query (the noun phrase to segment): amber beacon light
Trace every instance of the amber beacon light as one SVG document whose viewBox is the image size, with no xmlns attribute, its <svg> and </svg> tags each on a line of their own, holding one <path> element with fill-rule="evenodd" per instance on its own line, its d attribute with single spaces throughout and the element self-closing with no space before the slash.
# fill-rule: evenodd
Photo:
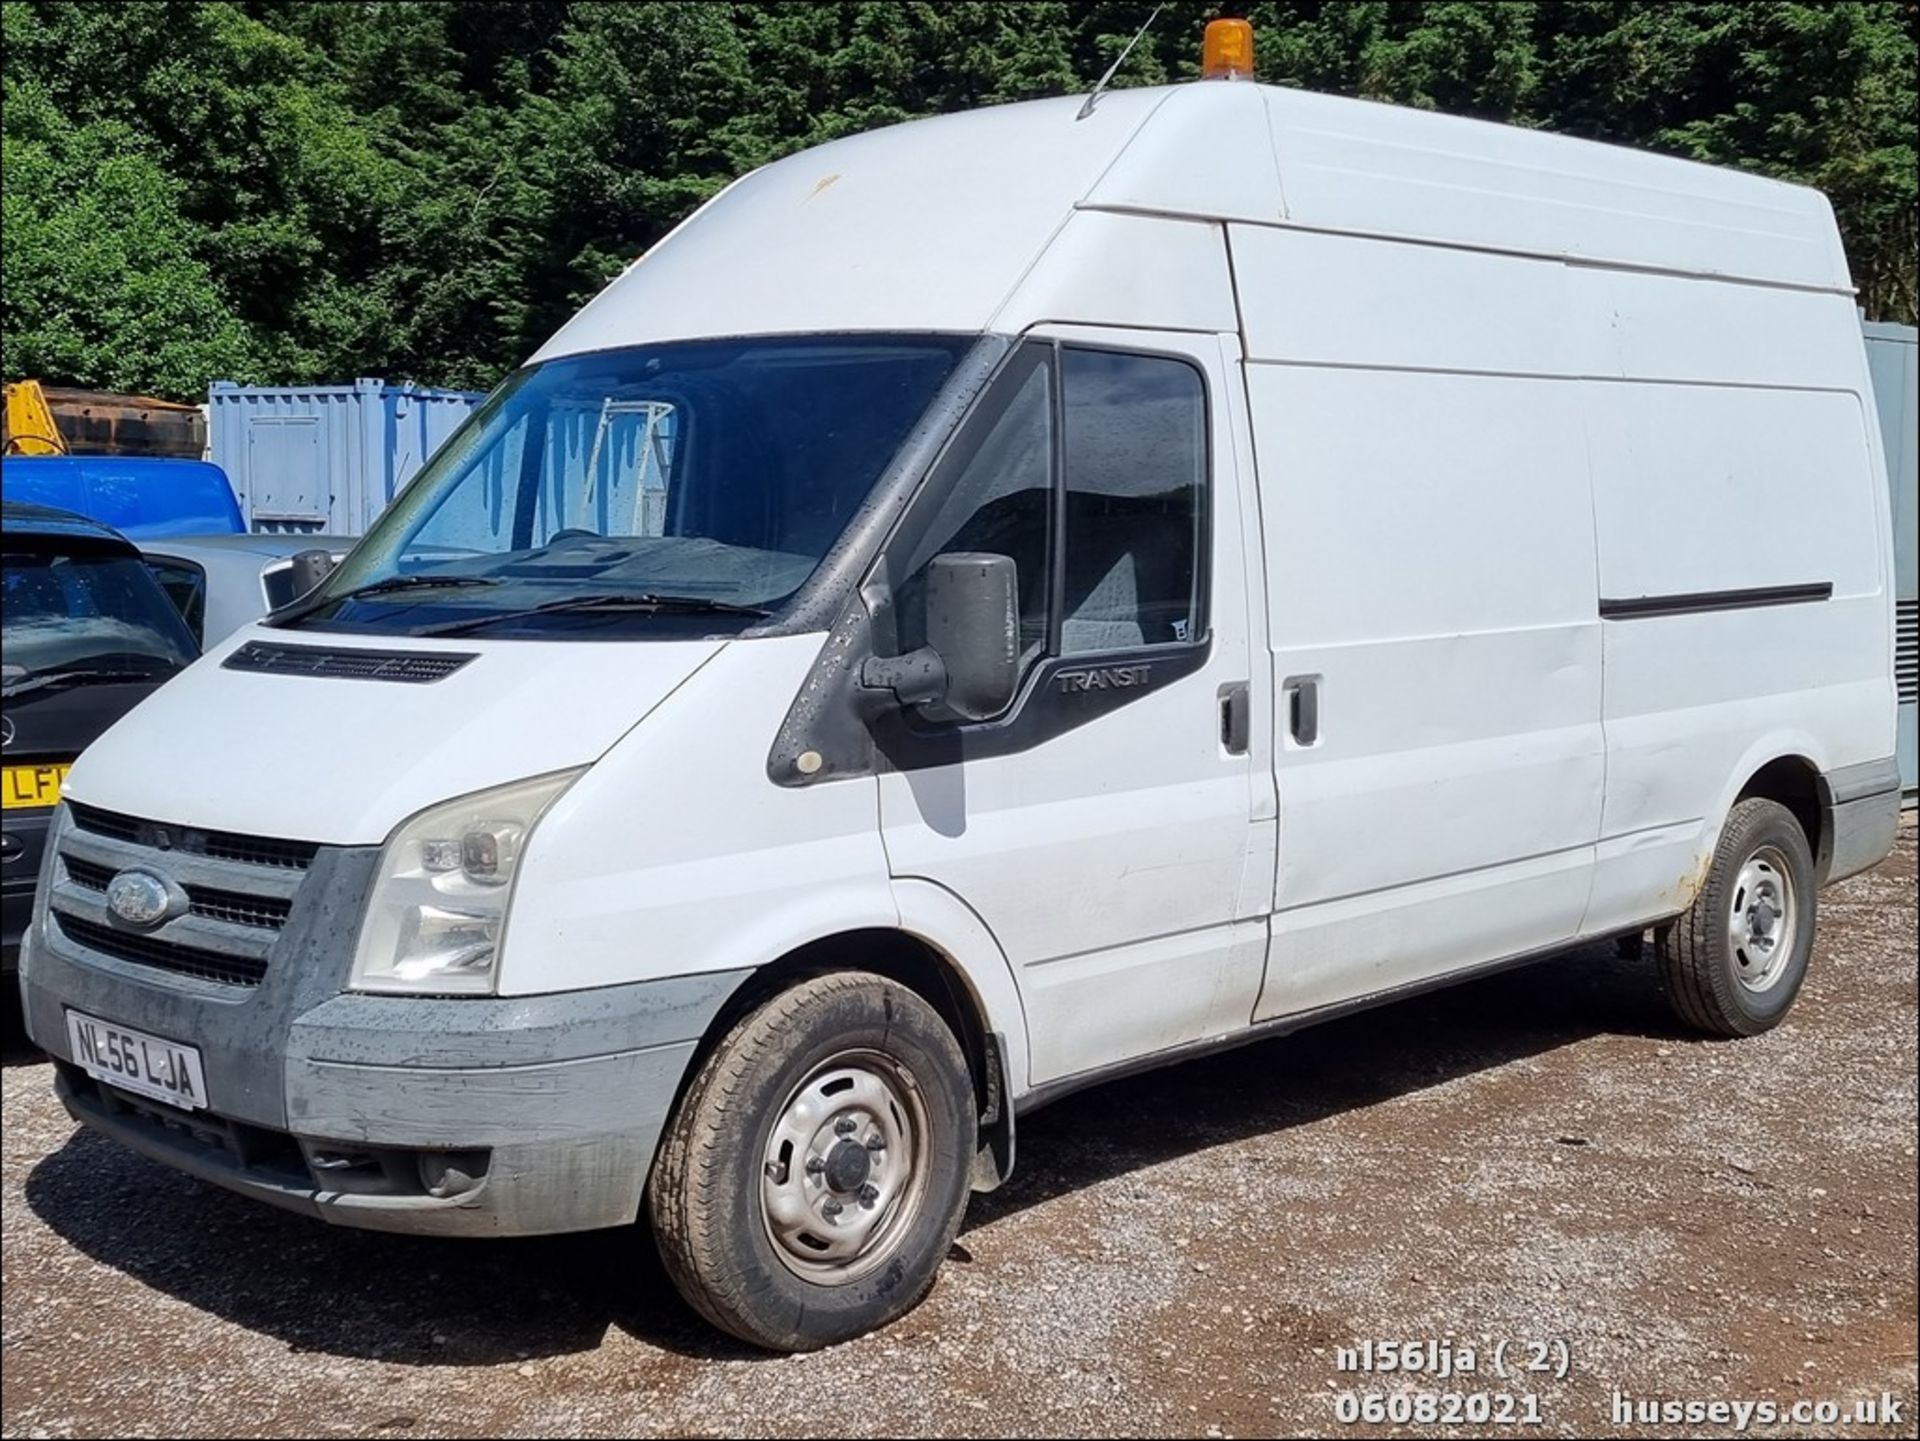
<svg viewBox="0 0 1920 1441">
<path fill-rule="evenodd" d="M 1250 22 L 1244 19 L 1227 18 L 1209 21 L 1204 34 L 1202 75 L 1204 79 L 1252 79 L 1254 75 L 1254 55 L 1253 30 Z"/>
</svg>

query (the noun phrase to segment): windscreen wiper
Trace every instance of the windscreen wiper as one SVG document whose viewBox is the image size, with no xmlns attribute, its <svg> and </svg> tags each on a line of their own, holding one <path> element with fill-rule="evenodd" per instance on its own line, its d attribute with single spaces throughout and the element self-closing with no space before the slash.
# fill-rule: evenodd
<svg viewBox="0 0 1920 1441">
<path fill-rule="evenodd" d="M 9 698 L 40 691 L 110 683 L 140 683 L 166 679 L 178 673 L 178 669 L 119 669 L 87 667 L 76 668 L 32 674 L 21 680 L 0 687 L 0 698 Z"/>
<path fill-rule="evenodd" d="M 497 578 L 484 576 L 409 574 L 392 576 L 357 587 L 337 595 L 317 596 L 294 602 L 264 617 L 267 624 L 283 625 L 300 619 L 328 605 L 351 599 L 412 589 L 493 586 L 503 583 Z"/>
<path fill-rule="evenodd" d="M 530 607 L 501 611 L 422 629 L 414 634 L 430 637 L 462 634 L 496 624 L 551 614 L 626 611 L 647 614 L 707 614 L 764 619 L 774 613 L 766 608 L 706 598 L 644 592 L 597 594 L 561 598 Z"/>
</svg>

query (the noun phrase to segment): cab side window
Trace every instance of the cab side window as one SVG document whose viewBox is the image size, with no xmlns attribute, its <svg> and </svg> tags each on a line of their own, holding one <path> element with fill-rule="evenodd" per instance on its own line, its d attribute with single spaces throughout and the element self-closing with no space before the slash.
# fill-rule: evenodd
<svg viewBox="0 0 1920 1441">
<path fill-rule="evenodd" d="M 1190 364 L 1167 358 L 1067 348 L 1062 350 L 1064 525 L 1064 589 L 1059 654 L 1076 655 L 1197 640 L 1200 563 L 1206 463 L 1206 400 L 1200 375 Z"/>
<path fill-rule="evenodd" d="M 1208 500 L 1207 397 L 1200 371 L 1176 358 L 1030 342 L 987 394 L 947 464 L 953 467 L 939 511 L 895 571 L 895 655 L 925 644 L 924 585 L 928 562 L 942 554 L 977 551 L 1013 557 L 1017 566 L 1023 663 L 1198 643 L 1205 639 L 1203 562 Z"/>
<path fill-rule="evenodd" d="M 900 654 L 925 643 L 924 584 L 926 566 L 937 555 L 980 551 L 1013 557 L 1019 580 L 1021 641 L 1027 662 L 1046 652 L 1050 634 L 1052 526 L 1055 507 L 1055 426 L 1052 355 L 1047 348 L 1034 347 L 1001 382 L 974 423 L 977 428 L 937 518 L 915 548 L 896 598 Z"/>
</svg>

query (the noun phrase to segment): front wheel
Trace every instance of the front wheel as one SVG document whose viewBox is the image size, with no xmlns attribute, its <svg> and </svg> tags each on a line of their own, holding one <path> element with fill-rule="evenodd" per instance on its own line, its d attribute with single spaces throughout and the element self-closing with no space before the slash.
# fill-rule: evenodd
<svg viewBox="0 0 1920 1441">
<path fill-rule="evenodd" d="M 740 1021 L 704 1060 L 663 1138 L 647 1198 L 661 1257 L 680 1291 L 709 1321 L 745 1341 L 774 1350 L 807 1351 L 889 1324 L 924 1298 L 960 1224 L 976 1142 L 974 1093 L 965 1057 L 947 1024 L 917 993 L 874 974 L 851 972 L 815 977 L 769 999 Z"/>
<path fill-rule="evenodd" d="M 1784 1018 L 1803 983 L 1813 943 L 1817 911 L 1815 866 L 1807 838 L 1794 814 L 1775 802 L 1754 798 L 1737 804 L 1728 818 L 1707 877 L 1689 911 L 1660 933 L 1658 950 L 1663 987 L 1677 1016 L 1693 1028 L 1723 1036 L 1751 1036 L 1772 1028 Z"/>
</svg>

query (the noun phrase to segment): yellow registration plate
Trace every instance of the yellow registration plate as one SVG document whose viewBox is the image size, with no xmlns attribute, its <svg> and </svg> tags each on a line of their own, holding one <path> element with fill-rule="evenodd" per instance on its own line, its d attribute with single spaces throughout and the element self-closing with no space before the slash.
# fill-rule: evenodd
<svg viewBox="0 0 1920 1441">
<path fill-rule="evenodd" d="M 66 764 L 4 766 L 3 787 L 0 791 L 0 808 L 8 809 L 43 808 L 52 806 L 59 802 L 62 783 L 71 767 Z"/>
</svg>

